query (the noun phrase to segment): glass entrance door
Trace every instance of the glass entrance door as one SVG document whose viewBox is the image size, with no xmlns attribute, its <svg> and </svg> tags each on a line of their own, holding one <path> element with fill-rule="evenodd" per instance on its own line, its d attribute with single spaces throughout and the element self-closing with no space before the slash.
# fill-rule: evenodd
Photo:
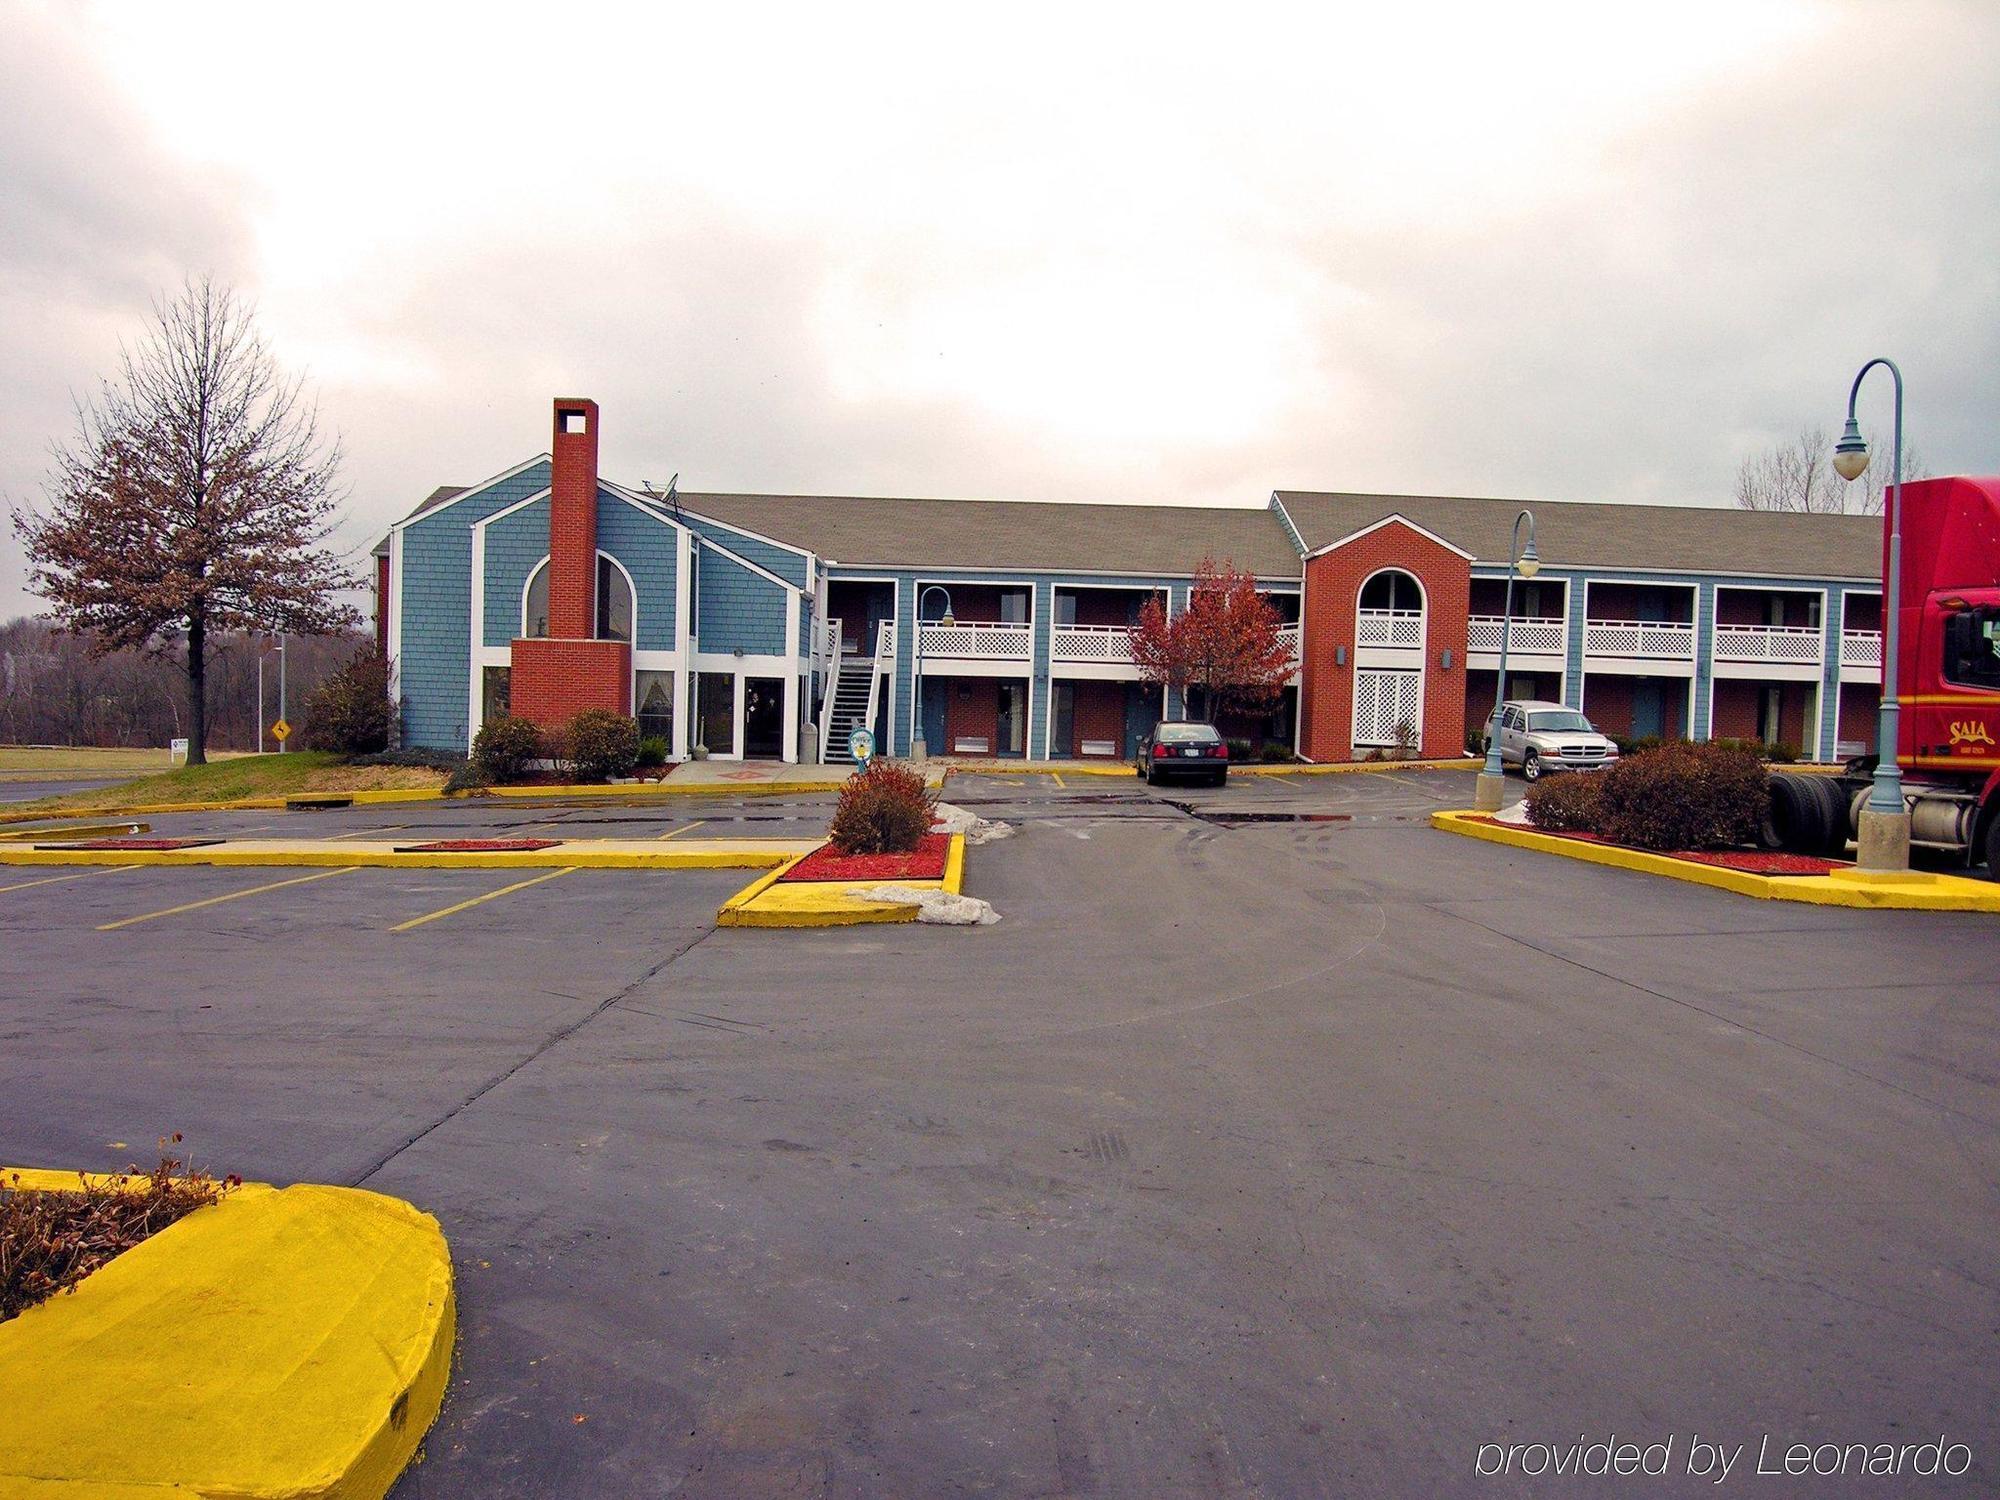
<svg viewBox="0 0 2000 1500">
<path fill-rule="evenodd" d="M 780 759 L 783 752 L 783 725 L 784 681 L 780 678 L 751 677 L 745 679 L 744 730 L 744 754 L 746 758 Z"/>
</svg>

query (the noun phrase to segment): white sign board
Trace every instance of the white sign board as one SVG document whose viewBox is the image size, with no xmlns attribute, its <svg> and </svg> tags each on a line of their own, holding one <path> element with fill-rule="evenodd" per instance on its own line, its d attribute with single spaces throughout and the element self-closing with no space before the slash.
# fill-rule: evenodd
<svg viewBox="0 0 2000 1500">
<path fill-rule="evenodd" d="M 189 748 L 189 740 L 185 738 L 172 738 L 169 747 L 171 764 L 184 765 L 187 760 Z"/>
</svg>

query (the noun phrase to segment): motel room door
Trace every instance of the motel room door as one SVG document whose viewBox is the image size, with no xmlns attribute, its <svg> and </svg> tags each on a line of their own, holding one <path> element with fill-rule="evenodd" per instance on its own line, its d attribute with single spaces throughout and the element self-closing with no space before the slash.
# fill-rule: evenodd
<svg viewBox="0 0 2000 1500">
<path fill-rule="evenodd" d="M 1422 674 L 1420 670 L 1361 668 L 1355 671 L 1355 694 L 1353 744 L 1358 747 L 1393 747 L 1399 744 L 1398 728 L 1406 723 L 1412 727 L 1421 744 L 1422 722 Z"/>
</svg>

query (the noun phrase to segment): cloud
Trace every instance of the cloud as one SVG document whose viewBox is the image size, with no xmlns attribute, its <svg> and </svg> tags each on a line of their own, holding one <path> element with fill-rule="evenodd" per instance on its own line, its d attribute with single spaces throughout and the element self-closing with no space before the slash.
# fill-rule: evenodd
<svg viewBox="0 0 2000 1500">
<path fill-rule="evenodd" d="M 769 49 L 754 18 L 631 15 L 550 31 L 541 12 L 493 8 L 476 32 L 411 11 L 385 53 L 377 10 L 307 23 L 274 8 L 225 9 L 196 42 L 164 12 L 103 11 L 85 50 L 53 25 L 30 37 L 42 98 L 0 128 L 36 203 L 0 264 L 25 345 L 0 356 L 11 394 L 55 400 L 5 413 L 4 465 L 63 427 L 63 392 L 108 365 L 115 337 L 137 329 L 147 293 L 215 264 L 258 300 L 280 358 L 309 373 L 346 441 L 353 516 L 341 540 L 359 549 L 437 483 L 474 481 L 546 446 L 550 397 L 586 393 L 604 403 L 606 472 L 691 488 L 1258 504 L 1277 485 L 1722 504 L 1740 456 L 1809 422 L 1833 422 L 1853 369 L 1875 352 L 1905 361 L 1912 431 L 1939 471 L 2000 470 L 1992 371 L 2000 367 L 2000 105 L 1980 71 L 2000 40 L 1995 13 L 1972 5 L 1856 6 L 1745 0 L 1655 20 L 1603 5 L 1454 13 L 1446 46 L 1435 14 L 1260 17 L 1232 30 L 1166 13 L 1142 34 L 1084 15 L 1055 50 L 1032 24 L 996 32 L 931 8 L 896 21 L 808 11 Z M 180 98 L 170 80 L 195 47 L 237 90 Z M 315 66 L 271 68 L 309 46 Z"/>
<path fill-rule="evenodd" d="M 71 392 L 84 393 L 115 366 L 118 341 L 140 331 L 153 297 L 195 271 L 210 269 L 225 279 L 242 275 L 252 265 L 243 185 L 173 160 L 148 140 L 148 125 L 93 63 L 81 34 L 50 12 L 9 12 L 6 48 L 0 48 L 0 269 L 0 408 L 5 414 L 0 446 L 0 500 L 16 505 L 38 498 L 49 444 L 72 430 Z M 0 617 L 31 606 L 22 589 L 25 570 L 10 532 L 0 550 Z"/>
</svg>

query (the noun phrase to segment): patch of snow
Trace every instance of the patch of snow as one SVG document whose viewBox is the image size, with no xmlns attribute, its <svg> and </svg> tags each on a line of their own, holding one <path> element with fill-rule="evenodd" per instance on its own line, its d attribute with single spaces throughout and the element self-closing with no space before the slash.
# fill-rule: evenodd
<svg viewBox="0 0 2000 1500">
<path fill-rule="evenodd" d="M 952 804 L 941 802 L 934 806 L 933 831 L 963 835 L 968 846 L 980 845 L 1012 836 L 1015 830 L 1012 824 L 984 819 Z"/>
<path fill-rule="evenodd" d="M 992 925 L 1001 919 L 988 902 L 977 898 L 935 889 L 916 889 L 890 886 L 861 889 L 852 893 L 859 899 L 887 904 L 915 906 L 919 908 L 917 918 L 918 922 L 942 925 Z"/>
<path fill-rule="evenodd" d="M 1493 815 L 1496 821 L 1513 825 L 1527 827 L 1532 826 L 1525 800 L 1515 802 Z"/>
</svg>

